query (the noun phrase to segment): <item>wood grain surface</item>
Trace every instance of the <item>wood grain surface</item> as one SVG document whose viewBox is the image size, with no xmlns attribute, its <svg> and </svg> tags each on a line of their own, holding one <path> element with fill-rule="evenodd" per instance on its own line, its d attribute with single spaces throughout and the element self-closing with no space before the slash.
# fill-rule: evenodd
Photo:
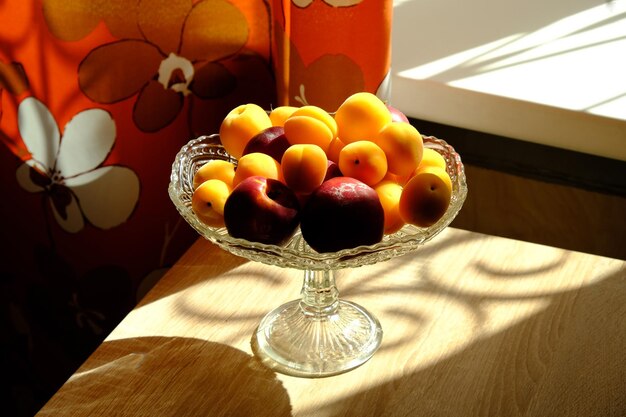
<svg viewBox="0 0 626 417">
<path fill-rule="evenodd" d="M 252 354 L 251 341 L 258 322 L 270 309 L 298 297 L 303 273 L 245 261 L 221 250 L 204 240 L 198 240 L 37 415 L 42 416 L 534 416 L 576 416 L 621 417 L 626 415 L 626 265 L 624 261 L 449 228 L 418 251 L 377 265 L 339 271 L 337 281 L 341 297 L 363 305 L 380 319 L 384 331 L 383 344 L 373 358 L 357 369 L 337 376 L 314 379 L 292 377 L 271 371 Z"/>
</svg>

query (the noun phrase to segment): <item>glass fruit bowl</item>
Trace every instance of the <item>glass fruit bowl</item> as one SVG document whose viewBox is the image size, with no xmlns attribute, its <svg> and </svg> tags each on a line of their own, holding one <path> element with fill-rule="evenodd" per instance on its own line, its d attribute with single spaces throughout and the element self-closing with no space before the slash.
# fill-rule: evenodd
<svg viewBox="0 0 626 417">
<path fill-rule="evenodd" d="M 377 244 L 357 247 L 329 253 L 318 253 L 305 242 L 299 230 L 282 246 L 259 243 L 231 237 L 226 229 L 211 227 L 200 221 L 191 208 L 194 175 L 203 164 L 214 159 L 238 162 L 221 147 L 219 135 L 209 135 L 192 139 L 178 152 L 173 163 L 168 191 L 170 198 L 183 218 L 204 238 L 235 255 L 274 266 L 299 269 L 304 272 L 301 298 L 282 305 L 267 314 L 257 329 L 254 347 L 255 353 L 270 367 L 280 372 L 296 376 L 313 377 L 329 376 L 347 371 L 367 361 L 379 347 L 382 340 L 382 328 L 377 319 L 363 307 L 339 298 L 334 271 L 345 268 L 353 268 L 384 261 L 416 250 L 450 224 L 462 207 L 467 194 L 467 187 L 463 164 L 457 152 L 443 140 L 430 136 L 423 136 L 425 147 L 433 148 L 444 157 L 453 187 L 450 205 L 442 218 L 430 227 L 425 228 L 407 225 L 395 233 L 386 236 Z"/>
</svg>

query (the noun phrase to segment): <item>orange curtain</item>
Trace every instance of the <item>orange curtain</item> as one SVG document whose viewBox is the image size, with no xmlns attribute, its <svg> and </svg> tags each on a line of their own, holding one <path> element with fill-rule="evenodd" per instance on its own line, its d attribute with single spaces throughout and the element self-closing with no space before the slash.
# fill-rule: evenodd
<svg viewBox="0 0 626 417">
<path fill-rule="evenodd" d="M 391 33 L 393 0 L 271 0 L 272 26 L 272 62 L 277 81 L 278 103 L 296 106 L 308 104 L 319 106 L 329 111 L 335 111 L 344 99 L 355 92 L 365 91 L 374 93 L 386 101 L 389 97 L 389 74 L 391 62 Z"/>
<path fill-rule="evenodd" d="M 242 102 L 253 102 L 268 108 L 274 103 L 274 80 L 269 62 L 269 5 L 261 0 L 71 0 L 5 0 L 0 2 L 0 193 L 4 201 L 0 206 L 0 292 L 3 298 L 2 320 L 9 328 L 3 335 L 3 366 L 7 398 L 2 403 L 7 416 L 29 415 L 46 400 L 129 310 L 168 266 L 172 265 L 197 236 L 180 217 L 168 197 L 169 174 L 175 154 L 191 137 L 216 132 L 225 113 Z"/>
</svg>

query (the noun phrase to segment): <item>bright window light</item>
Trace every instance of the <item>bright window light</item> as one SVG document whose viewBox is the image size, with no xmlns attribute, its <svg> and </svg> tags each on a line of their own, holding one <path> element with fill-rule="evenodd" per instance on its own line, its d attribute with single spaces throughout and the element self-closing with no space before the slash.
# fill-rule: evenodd
<svg viewBox="0 0 626 417">
<path fill-rule="evenodd" d="M 553 21 L 540 28 L 513 34 L 400 71 L 397 76 L 419 80 L 429 79 L 464 89 L 601 115 L 626 120 L 626 0 L 613 0 Z"/>
</svg>

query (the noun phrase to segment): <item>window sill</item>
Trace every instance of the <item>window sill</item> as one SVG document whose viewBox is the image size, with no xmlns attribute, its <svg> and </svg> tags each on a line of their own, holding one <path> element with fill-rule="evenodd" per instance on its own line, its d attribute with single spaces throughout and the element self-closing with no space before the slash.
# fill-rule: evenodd
<svg viewBox="0 0 626 417">
<path fill-rule="evenodd" d="M 621 58 L 626 42 L 626 0 L 585 0 L 555 4 L 534 0 L 527 2 L 484 0 L 469 2 L 395 0 L 392 51 L 391 103 L 413 118 L 620 161 L 626 161 L 626 70 L 626 62 Z M 595 56 L 592 65 L 584 57 Z M 420 24 L 416 24 L 416 16 L 420 16 Z"/>
</svg>

